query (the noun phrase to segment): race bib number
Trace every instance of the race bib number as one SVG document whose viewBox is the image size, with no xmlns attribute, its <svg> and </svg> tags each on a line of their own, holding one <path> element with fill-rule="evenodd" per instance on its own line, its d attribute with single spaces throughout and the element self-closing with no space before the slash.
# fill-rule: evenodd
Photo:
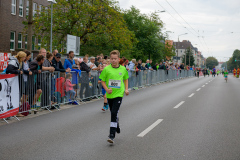
<svg viewBox="0 0 240 160">
<path fill-rule="evenodd" d="M 121 85 L 121 80 L 111 80 L 110 78 L 108 85 L 109 88 L 113 88 L 120 89 Z"/>
</svg>

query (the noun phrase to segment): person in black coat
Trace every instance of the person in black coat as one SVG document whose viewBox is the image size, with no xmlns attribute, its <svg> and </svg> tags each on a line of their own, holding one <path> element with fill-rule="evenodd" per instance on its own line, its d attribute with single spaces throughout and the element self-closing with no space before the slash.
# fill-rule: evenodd
<svg viewBox="0 0 240 160">
<path fill-rule="evenodd" d="M 37 100 L 41 94 L 42 92 L 40 84 L 42 79 L 41 80 L 41 75 L 40 75 L 42 71 L 42 65 L 44 61 L 44 56 L 39 54 L 36 58 L 36 59 L 30 62 L 29 65 L 30 70 L 33 74 L 34 75 L 29 77 L 29 81 L 28 85 L 30 86 L 29 97 L 29 101 L 30 105 L 33 105 L 33 108 L 36 108 L 35 104 Z"/>
<path fill-rule="evenodd" d="M 159 69 L 164 69 L 164 66 L 162 62 L 160 62 L 159 67 Z"/>
<path fill-rule="evenodd" d="M 21 66 L 22 63 L 26 57 L 26 53 L 22 51 L 20 51 L 15 57 L 11 57 L 9 58 L 9 62 L 6 70 L 6 74 L 23 74 L 23 70 L 22 72 L 20 65 Z"/>
<path fill-rule="evenodd" d="M 72 70 L 69 68 L 65 69 L 62 64 L 61 59 L 61 55 L 62 54 L 58 53 L 56 54 L 56 58 L 52 60 L 52 65 L 55 69 L 55 71 L 65 72 L 69 72 Z"/>
<path fill-rule="evenodd" d="M 87 57 L 84 57 L 83 60 L 84 61 L 80 63 L 81 70 L 81 72 L 82 70 L 80 79 L 81 85 L 80 94 L 80 98 L 83 99 L 83 92 L 84 88 L 86 88 L 85 91 L 85 100 L 87 97 L 87 100 L 91 100 L 89 98 L 89 81 L 90 83 L 89 77 L 90 79 L 89 74 L 90 70 L 91 72 L 91 67 L 93 67 L 92 65 L 89 67 L 88 68 L 87 61 L 88 61 Z"/>
</svg>

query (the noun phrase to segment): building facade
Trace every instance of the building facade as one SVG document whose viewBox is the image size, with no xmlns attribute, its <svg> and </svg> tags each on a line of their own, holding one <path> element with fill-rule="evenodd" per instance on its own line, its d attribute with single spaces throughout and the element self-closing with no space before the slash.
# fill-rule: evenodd
<svg viewBox="0 0 240 160">
<path fill-rule="evenodd" d="M 185 63 L 183 62 L 182 61 L 184 55 L 185 57 L 186 50 L 189 48 L 191 48 L 191 52 L 192 52 L 194 56 L 194 60 L 195 60 L 195 56 L 197 48 L 193 47 L 193 46 L 190 41 L 186 40 L 181 41 L 183 42 L 173 42 L 173 44 L 176 50 L 175 49 L 176 53 L 176 56 L 172 59 L 175 61 L 177 61 L 178 58 L 178 63 Z"/>
<path fill-rule="evenodd" d="M 27 47 L 27 34 L 24 33 L 24 29 L 25 25 L 22 23 L 27 20 L 26 16 L 27 17 L 29 10 L 29 0 L 0 0 L 0 48 L 0 52 L 14 52 L 19 49 L 26 49 Z M 33 15 L 37 14 L 42 11 L 44 7 L 47 7 L 51 4 L 46 0 L 33 0 Z M 33 35 L 32 38 L 32 50 L 37 50 L 39 49 L 41 44 L 41 40 L 40 38 Z M 37 45 L 38 47 L 35 46 Z"/>
</svg>

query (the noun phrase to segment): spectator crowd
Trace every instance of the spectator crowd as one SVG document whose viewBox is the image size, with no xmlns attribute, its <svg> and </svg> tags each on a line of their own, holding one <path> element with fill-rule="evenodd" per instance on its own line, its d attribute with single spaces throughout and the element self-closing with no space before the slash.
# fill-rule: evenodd
<svg viewBox="0 0 240 160">
<path fill-rule="evenodd" d="M 40 101 L 41 107 L 45 107 L 54 106 L 54 104 L 65 101 L 65 102 L 73 104 L 78 104 L 77 97 L 79 97 L 83 101 L 90 101 L 92 96 L 97 92 L 96 88 L 98 88 L 98 80 L 93 76 L 98 76 L 104 68 L 110 64 L 110 57 L 102 54 L 98 55 L 95 57 L 90 57 L 87 55 L 82 59 L 76 58 L 73 51 L 70 51 L 67 58 L 63 60 L 61 54 L 56 50 L 51 53 L 47 52 L 46 49 L 42 48 L 37 56 L 33 59 L 30 52 L 26 50 L 18 52 L 17 55 L 9 58 L 9 63 L 6 69 L 3 73 L 10 74 L 19 74 L 19 80 L 20 96 L 22 107 L 29 106 L 34 109 L 40 106 L 36 103 Z M 169 70 L 177 70 L 181 72 L 181 70 L 193 70 L 197 73 L 199 69 L 192 66 L 188 66 L 183 64 L 174 63 L 167 61 L 153 64 L 151 59 L 146 60 L 144 64 L 141 59 L 137 60 L 133 59 L 130 61 L 123 56 L 120 60 L 119 64 L 126 67 L 130 75 L 132 70 L 137 73 L 146 70 L 152 71 L 156 70 L 165 70 L 167 75 Z M 25 116 L 19 113 L 17 116 Z M 24 111 L 24 108 L 19 110 Z"/>
</svg>

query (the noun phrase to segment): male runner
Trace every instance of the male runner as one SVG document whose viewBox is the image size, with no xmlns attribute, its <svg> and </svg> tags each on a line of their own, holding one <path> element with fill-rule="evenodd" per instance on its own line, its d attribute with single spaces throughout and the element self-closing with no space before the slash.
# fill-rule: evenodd
<svg viewBox="0 0 240 160">
<path fill-rule="evenodd" d="M 106 94 L 111 113 L 110 133 L 109 136 L 108 142 L 110 143 L 114 143 L 115 133 L 120 133 L 119 121 L 117 116 L 122 100 L 125 91 L 125 95 L 129 95 L 128 86 L 128 81 L 129 75 L 128 77 L 128 72 L 124 66 L 119 65 L 120 56 L 120 52 L 117 50 L 115 50 L 110 53 L 110 59 L 111 65 L 108 66 L 104 68 L 99 78 L 102 80 L 102 85 L 104 89 L 105 89 L 107 93 Z"/>
<path fill-rule="evenodd" d="M 226 82 L 227 83 L 228 76 L 228 72 L 229 71 L 225 70 L 224 75 Z"/>
</svg>

